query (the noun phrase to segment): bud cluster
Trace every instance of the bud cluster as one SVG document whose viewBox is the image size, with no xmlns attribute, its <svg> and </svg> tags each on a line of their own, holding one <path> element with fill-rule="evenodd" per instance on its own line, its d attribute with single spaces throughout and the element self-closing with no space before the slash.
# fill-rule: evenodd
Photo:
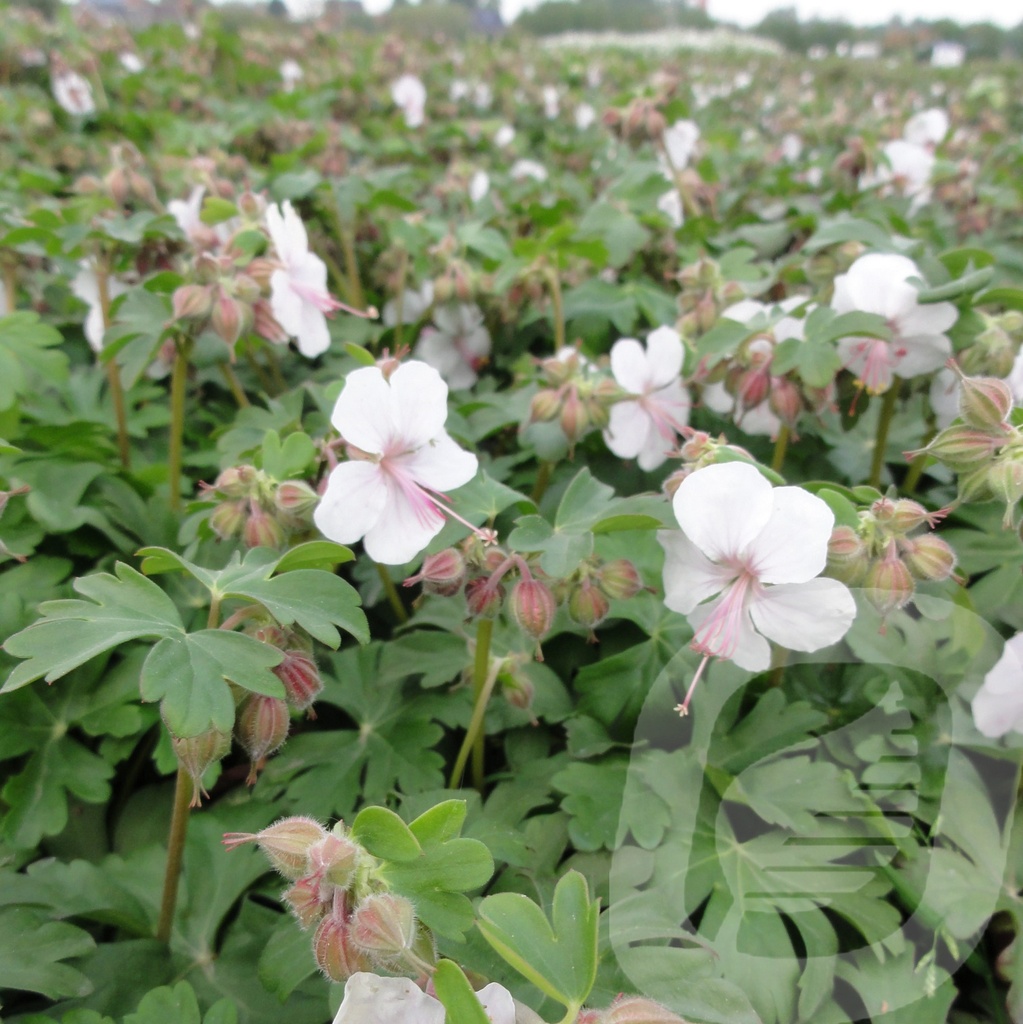
<svg viewBox="0 0 1023 1024">
<path fill-rule="evenodd" d="M 504 610 L 521 632 L 536 643 L 536 660 L 542 660 L 540 642 L 552 628 L 558 605 L 564 603 L 572 620 L 592 630 L 609 614 L 609 599 L 633 597 L 643 586 L 634 564 L 625 559 L 601 562 L 591 557 L 565 579 L 550 580 L 526 557 L 496 546 L 484 546 L 472 536 L 459 548 L 450 548 L 425 558 L 420 572 L 404 581 L 405 587 L 420 583 L 424 593 L 450 597 L 464 591 L 469 615 L 475 618 L 495 618 Z M 506 684 L 506 691 L 520 693 L 522 686 Z"/>
<path fill-rule="evenodd" d="M 924 526 L 932 528 L 946 515 L 945 510 L 929 512 L 917 502 L 907 499 L 893 499 L 885 497 L 874 501 L 869 509 L 860 512 L 857 526 L 839 525 L 833 530 L 828 549 L 827 574 L 849 585 L 862 587 L 868 599 L 882 615 L 886 616 L 906 605 L 914 595 L 917 581 L 943 581 L 953 576 L 957 556 L 946 541 L 930 533 L 913 534 Z"/>
<path fill-rule="evenodd" d="M 671 499 L 684 479 L 697 470 L 716 463 L 736 460 L 754 462 L 753 456 L 746 450 L 736 445 L 729 443 L 723 434 L 714 439 L 707 433 L 685 425 L 682 429 L 683 442 L 678 453 L 684 464 L 666 478 L 662 486 L 667 497 Z"/>
<path fill-rule="evenodd" d="M 377 861 L 353 837 L 341 821 L 329 831 L 313 819 L 298 816 L 285 818 L 257 833 L 227 833 L 222 842 L 229 850 L 254 842 L 268 858 L 273 868 L 292 884 L 281 896 L 304 930 L 313 930 L 312 949 L 317 965 L 327 978 L 340 984 L 359 971 L 383 971 L 420 977 L 428 974 L 436 960 L 435 942 L 427 929 L 420 924 L 410 900 L 390 891 L 376 873 Z"/>
<path fill-rule="evenodd" d="M 548 422 L 557 420 L 571 448 L 592 429 L 604 429 L 609 422 L 610 408 L 619 394 L 620 389 L 612 379 L 597 372 L 597 368 L 576 349 L 566 348 L 553 357 L 543 360 L 540 364 L 545 386 L 540 389 L 533 398 L 530 410 L 530 422 Z"/>
<path fill-rule="evenodd" d="M 1023 496 L 1023 431 L 1009 421 L 1013 408 L 1013 394 L 1005 382 L 997 378 L 965 376 L 952 361 L 948 364 L 960 374 L 959 419 L 949 427 L 939 432 L 925 448 L 904 454 L 908 457 L 931 456 L 954 472 L 958 478 L 958 502 L 1000 500 L 1005 503 L 1004 528 L 1015 528 L 1018 524 L 1017 508 Z"/>
<path fill-rule="evenodd" d="M 988 376 L 998 378 L 1008 377 L 1012 371 L 1017 354 L 1023 341 L 1023 312 L 1012 310 L 996 316 L 980 314 L 985 324 L 984 329 L 969 347 L 957 354 L 957 359 L 963 373 L 969 376 Z"/>
<path fill-rule="evenodd" d="M 254 466 L 242 465 L 222 470 L 212 486 L 206 487 L 207 496 L 219 500 L 209 519 L 211 528 L 222 539 L 241 538 L 248 547 L 281 547 L 291 533 L 302 532 L 311 528 L 311 515 L 319 500 L 313 488 L 301 480 L 276 481 Z"/>
<path fill-rule="evenodd" d="M 717 262 L 707 257 L 703 257 L 695 262 L 684 267 L 675 277 L 681 287 L 679 301 L 680 319 L 678 325 L 679 332 L 689 341 L 693 341 L 711 329 L 717 321 L 722 310 L 745 298 L 745 292 L 737 282 L 726 281 Z"/>
</svg>

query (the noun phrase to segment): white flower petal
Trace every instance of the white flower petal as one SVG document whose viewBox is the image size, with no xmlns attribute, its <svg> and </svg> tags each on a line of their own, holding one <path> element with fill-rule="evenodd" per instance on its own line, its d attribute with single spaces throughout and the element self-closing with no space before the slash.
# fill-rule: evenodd
<svg viewBox="0 0 1023 1024">
<path fill-rule="evenodd" d="M 690 539 L 709 558 L 715 561 L 738 556 L 753 542 L 770 520 L 773 505 L 771 484 L 753 467 L 747 463 L 731 462 L 707 466 L 694 472 L 684 480 L 674 495 L 672 505 L 680 525 Z"/>
<path fill-rule="evenodd" d="M 753 623 L 747 610 L 740 618 L 734 638 L 734 648 L 728 658 L 738 666 L 750 672 L 761 672 L 770 667 L 771 656 L 769 643 L 754 628 Z M 712 601 L 697 607 L 688 616 L 688 620 L 696 633 L 715 609 L 718 602 Z"/>
<path fill-rule="evenodd" d="M 734 579 L 734 572 L 712 562 L 680 531 L 658 531 L 657 538 L 665 552 L 663 575 L 666 606 L 671 610 L 687 615 L 704 601 L 721 592 Z"/>
<path fill-rule="evenodd" d="M 665 387 L 678 379 L 682 367 L 684 351 L 680 335 L 672 327 L 662 326 L 651 332 L 646 339 L 646 347 L 649 385 L 652 389 Z"/>
<path fill-rule="evenodd" d="M 958 311 L 953 304 L 944 302 L 925 304 L 917 304 L 898 318 L 896 326 L 899 335 L 905 336 L 926 335 L 941 335 L 953 326 L 958 317 Z"/>
<path fill-rule="evenodd" d="M 435 438 L 417 450 L 392 461 L 410 475 L 413 480 L 435 492 L 443 492 L 463 486 L 474 478 L 478 469 L 478 460 L 475 455 L 461 448 L 443 429 Z"/>
<path fill-rule="evenodd" d="M 892 370 L 901 377 L 907 378 L 931 373 L 944 365 L 952 353 L 951 341 L 945 335 L 923 335 L 900 338 L 894 345 L 895 356 Z"/>
<path fill-rule="evenodd" d="M 345 441 L 368 453 L 380 455 L 385 451 L 392 441 L 396 426 L 393 415 L 391 396 L 391 390 L 380 369 L 374 366 L 361 368 L 348 374 L 344 386 L 333 411 L 331 421 Z"/>
<path fill-rule="evenodd" d="M 812 579 L 822 572 L 826 564 L 828 543 L 834 526 L 834 513 L 823 500 L 798 487 L 779 487 L 772 490 L 773 507 L 770 519 L 749 548 L 756 574 L 763 584 L 801 583 Z"/>
<path fill-rule="evenodd" d="M 646 446 L 651 432 L 655 433 L 651 419 L 639 402 L 630 400 L 617 403 L 611 407 L 608 426 L 603 433 L 604 440 L 611 452 L 622 458 L 636 458 Z"/>
<path fill-rule="evenodd" d="M 1001 658 L 988 673 L 972 704 L 973 717 L 979 731 L 992 738 L 1003 735 L 1011 730 L 1023 731 L 1023 632 L 1007 641 Z"/>
<path fill-rule="evenodd" d="M 388 498 L 388 491 L 380 467 L 372 462 L 355 460 L 339 464 L 331 471 L 326 490 L 314 512 L 314 522 L 322 534 L 337 543 L 350 544 L 360 540 L 378 521 Z"/>
<path fill-rule="evenodd" d="M 515 1002 L 509 991 L 496 983 L 492 983 L 479 990 L 476 994 L 492 1024 L 515 1024 L 516 1016 Z"/>
<path fill-rule="evenodd" d="M 392 415 L 397 428 L 397 433 L 405 448 L 417 448 L 430 442 L 442 432 L 448 413 L 447 403 L 448 389 L 437 370 L 423 362 L 409 361 L 401 365 L 391 374 L 389 382 L 392 398 Z"/>
<path fill-rule="evenodd" d="M 807 652 L 818 650 L 837 642 L 846 634 L 856 615 L 855 601 L 847 587 L 838 581 L 826 578 L 816 578 L 803 583 L 785 584 L 766 588 L 752 599 L 749 611 L 753 622 L 759 632 L 781 646 L 791 650 Z"/>
<path fill-rule="evenodd" d="M 446 1011 L 440 1002 L 424 993 L 408 978 L 386 977 L 361 972 L 352 975 L 346 982 L 344 999 L 332 1024 L 444 1024 Z"/>
<path fill-rule="evenodd" d="M 366 552 L 376 562 L 387 565 L 402 565 L 414 559 L 443 528 L 445 520 L 443 515 L 414 484 L 410 479 L 401 480 L 397 474 L 384 474 L 384 481 L 387 487 L 387 497 L 379 518 L 363 539 Z"/>
<path fill-rule="evenodd" d="M 647 355 L 642 345 L 635 339 L 627 338 L 616 341 L 612 347 L 610 357 L 612 372 L 617 383 L 625 390 L 634 394 L 643 394 L 649 386 L 650 376 Z"/>
</svg>

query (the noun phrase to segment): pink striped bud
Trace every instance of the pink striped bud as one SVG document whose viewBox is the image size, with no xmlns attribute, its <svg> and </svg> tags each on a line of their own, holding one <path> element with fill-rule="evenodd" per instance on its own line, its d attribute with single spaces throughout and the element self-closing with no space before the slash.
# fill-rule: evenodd
<svg viewBox="0 0 1023 1024">
<path fill-rule="evenodd" d="M 917 538 L 903 540 L 900 544 L 902 557 L 913 576 L 923 580 L 942 581 L 952 576 L 956 562 L 956 557 L 951 547 L 942 539 L 932 534 L 925 534 Z"/>
<path fill-rule="evenodd" d="M 285 533 L 281 523 L 254 501 L 250 501 L 247 515 L 242 532 L 242 539 L 249 548 L 260 547 L 279 548 L 284 543 Z"/>
<path fill-rule="evenodd" d="M 687 1024 L 683 1019 L 658 1003 L 644 997 L 636 996 L 619 996 L 601 1019 L 601 1024 Z"/>
<path fill-rule="evenodd" d="M 909 569 L 899 556 L 895 542 L 891 541 L 883 557 L 875 561 L 868 571 L 863 584 L 867 597 L 877 610 L 884 616 L 903 607 L 912 597 L 915 591 L 915 585 Z"/>
<path fill-rule="evenodd" d="M 610 607 L 608 599 L 592 581 L 585 579 L 570 591 L 568 602 L 568 610 L 571 617 L 574 621 L 592 630 L 607 617 Z"/>
<path fill-rule="evenodd" d="M 227 540 L 240 535 L 247 521 L 247 504 L 243 501 L 227 501 L 221 503 L 214 508 L 209 519 L 209 526 L 220 539 Z"/>
<path fill-rule="evenodd" d="M 958 472 L 977 468 L 988 462 L 1005 442 L 1005 438 L 964 424 L 957 424 L 942 431 L 923 449 L 916 452 L 905 453 L 909 456 L 925 453 Z"/>
<path fill-rule="evenodd" d="M 450 548 L 425 557 L 420 572 L 404 581 L 403 586 L 411 586 L 418 582 L 422 584 L 423 592 L 447 597 L 453 596 L 461 590 L 466 577 L 466 563 L 463 554 L 455 548 Z"/>
<path fill-rule="evenodd" d="M 479 578 L 470 581 L 465 587 L 465 594 L 469 612 L 473 616 L 483 618 L 494 618 L 499 614 L 503 601 L 505 593 L 504 587 L 499 584 L 492 586 L 488 578 Z"/>
<path fill-rule="evenodd" d="M 854 529 L 846 525 L 840 525 L 835 527 L 829 540 L 827 555 L 827 569 L 828 575 L 849 585 L 856 585 L 863 580 L 870 563 L 869 555 L 863 541 Z"/>
<path fill-rule="evenodd" d="M 997 429 L 1008 418 L 1013 406 L 1013 395 L 1005 381 L 989 377 L 968 377 L 962 376 L 960 380 L 959 412 L 966 423 L 981 430 Z"/>
<path fill-rule="evenodd" d="M 412 947 L 416 936 L 416 919 L 413 906 L 407 898 L 391 893 L 382 893 L 369 896 L 360 903 L 351 918 L 352 937 L 357 947 L 367 953 L 387 957 L 399 956 Z"/>
<path fill-rule="evenodd" d="M 320 921 L 331 906 L 332 896 L 330 888 L 325 886 L 314 876 L 298 879 L 288 890 L 283 893 L 281 898 L 288 906 L 303 930 L 310 928 Z"/>
<path fill-rule="evenodd" d="M 331 832 L 309 848 L 308 856 L 313 875 L 343 890 L 348 887 L 358 866 L 360 847 L 346 836 L 339 836 Z"/>
<path fill-rule="evenodd" d="M 348 922 L 338 915 L 332 913 L 321 921 L 314 936 L 313 945 L 314 956 L 318 967 L 326 977 L 335 982 L 342 983 L 357 972 L 372 971 L 372 964 L 366 955 L 355 945 Z"/>
<path fill-rule="evenodd" d="M 246 780 L 248 785 L 254 785 L 257 779 L 259 765 L 268 756 L 281 747 L 286 740 L 290 729 L 290 717 L 286 701 L 253 693 L 247 700 L 239 717 L 236 729 L 239 741 L 248 754 L 251 762 L 250 772 Z"/>
<path fill-rule="evenodd" d="M 209 287 L 197 284 L 185 284 L 176 289 L 172 296 L 173 314 L 175 320 L 192 319 L 202 319 L 210 315 L 212 310 L 213 300 Z"/>
<path fill-rule="evenodd" d="M 530 405 L 530 422 L 546 422 L 552 420 L 559 415 L 561 404 L 559 393 L 552 389 L 542 389 L 535 394 Z"/>
<path fill-rule="evenodd" d="M 622 558 L 610 561 L 601 566 L 596 577 L 598 585 L 605 595 L 613 599 L 628 599 L 636 595 L 643 587 L 642 581 L 634 564 L 627 559 Z"/>
<path fill-rule="evenodd" d="M 549 587 L 541 581 L 532 578 L 519 580 L 512 589 L 509 600 L 509 606 L 512 616 L 520 629 L 533 639 L 540 640 L 551 628 L 556 610 L 554 597 Z"/>
<path fill-rule="evenodd" d="M 192 779 L 193 791 L 190 807 L 198 807 L 201 803 L 200 795 L 210 796 L 202 786 L 202 777 L 210 766 L 224 757 L 230 749 L 231 741 L 230 734 L 212 728 L 196 736 L 183 738 L 172 737 L 172 745 L 179 764 Z"/>
<path fill-rule="evenodd" d="M 294 816 L 282 819 L 254 834 L 246 833 L 226 833 L 222 844 L 230 850 L 249 843 L 255 843 L 267 857 L 275 870 L 290 880 L 298 880 L 309 872 L 309 850 L 329 834 L 321 824 L 308 817 Z"/>
<path fill-rule="evenodd" d="M 272 669 L 284 685 L 288 702 L 297 710 L 302 711 L 308 710 L 322 691 L 324 685 L 315 661 L 309 653 L 299 649 L 290 648 L 283 650 L 284 656 L 283 661 Z"/>
</svg>

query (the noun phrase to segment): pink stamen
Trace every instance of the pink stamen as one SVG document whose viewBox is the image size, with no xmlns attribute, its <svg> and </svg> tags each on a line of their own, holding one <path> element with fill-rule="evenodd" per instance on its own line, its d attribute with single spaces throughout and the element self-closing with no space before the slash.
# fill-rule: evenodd
<svg viewBox="0 0 1023 1024">
<path fill-rule="evenodd" d="M 336 299 L 327 292 L 322 292 L 317 289 L 303 283 L 291 279 L 289 283 L 293 291 L 305 302 L 326 315 L 331 315 L 338 310 L 342 310 L 356 316 L 369 319 L 375 318 L 378 314 L 376 309 L 372 306 L 362 312 Z"/>
<path fill-rule="evenodd" d="M 711 655 L 706 654 L 701 661 L 690 685 L 683 702 L 675 706 L 674 710 L 682 717 L 686 717 L 689 712 L 689 706 L 696 687 L 706 667 L 709 663 Z"/>
<path fill-rule="evenodd" d="M 690 645 L 693 650 L 708 656 L 731 658 L 739 642 L 748 599 L 757 582 L 756 576 L 744 566 L 735 579 L 725 590 L 708 618 L 700 628 Z"/>
<path fill-rule="evenodd" d="M 881 339 L 859 345 L 857 350 L 861 354 L 866 351 L 866 356 L 863 372 L 859 375 L 867 391 L 873 394 L 879 394 L 887 390 L 891 383 L 891 375 L 892 363 L 890 345 Z"/>
</svg>

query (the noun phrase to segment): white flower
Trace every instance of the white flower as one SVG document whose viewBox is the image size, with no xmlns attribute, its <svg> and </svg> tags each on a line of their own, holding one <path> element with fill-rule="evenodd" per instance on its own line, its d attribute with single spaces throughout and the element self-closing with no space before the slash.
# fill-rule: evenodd
<svg viewBox="0 0 1023 1024">
<path fill-rule="evenodd" d="M 462 79 L 453 79 L 449 88 L 449 98 L 452 103 L 457 103 L 468 96 L 470 92 L 470 86 L 468 82 Z"/>
<path fill-rule="evenodd" d="M 486 171 L 478 168 L 473 174 L 470 180 L 468 190 L 470 199 L 474 204 L 478 203 L 488 194 L 490 187 L 490 178 Z"/>
<path fill-rule="evenodd" d="M 542 90 L 543 102 L 545 116 L 549 121 L 557 118 L 559 111 L 559 97 L 557 88 L 550 85 L 545 85 Z"/>
<path fill-rule="evenodd" d="M 798 160 L 802 152 L 803 146 L 803 142 L 800 136 L 794 133 L 787 133 L 782 138 L 779 149 L 782 158 L 788 162 L 794 162 Z"/>
<path fill-rule="evenodd" d="M 935 162 L 934 154 L 924 146 L 902 139 L 886 142 L 882 150 L 886 162 L 878 165 L 872 174 L 863 175 L 860 180 L 860 190 L 891 185 L 906 196 L 912 199 L 911 210 L 915 211 L 929 201 L 931 193 L 930 181 Z"/>
<path fill-rule="evenodd" d="M 582 103 L 576 108 L 574 117 L 577 130 L 584 131 L 594 124 L 597 118 L 596 112 L 592 105 L 588 103 Z"/>
<path fill-rule="evenodd" d="M 408 978 L 386 977 L 360 972 L 352 975 L 346 982 L 344 999 L 332 1024 L 444 1024 L 446 1011 L 439 1001 L 423 992 Z M 515 1024 L 516 1013 L 514 1000 L 508 991 L 496 983 L 491 983 L 476 994 L 492 1024 Z"/>
<path fill-rule="evenodd" d="M 477 474 L 477 457 L 459 448 L 445 431 L 448 388 L 435 369 L 414 360 L 399 366 L 387 379 L 378 367 L 367 367 L 350 372 L 332 415 L 332 422 L 355 456 L 332 469 L 325 492 L 313 515 L 316 525 L 325 536 L 344 545 L 362 539 L 368 556 L 381 564 L 404 564 L 416 556 L 443 527 L 445 515 L 455 515 L 440 500 L 442 492 L 462 486 Z"/>
<path fill-rule="evenodd" d="M 119 61 L 123 69 L 129 73 L 136 74 L 144 70 L 145 66 L 142 60 L 134 52 L 126 51 L 119 54 Z"/>
<path fill-rule="evenodd" d="M 414 323 L 421 319 L 432 304 L 434 299 L 434 289 L 432 281 L 426 281 L 418 291 L 406 288 L 402 297 L 401 321 L 404 325 Z M 398 323 L 398 309 L 397 300 L 392 299 L 385 304 L 382 313 L 382 320 L 385 326 L 392 327 Z"/>
<path fill-rule="evenodd" d="M 516 134 L 514 127 L 508 124 L 504 124 L 497 129 L 494 136 L 494 144 L 501 148 L 505 148 L 511 145 L 515 138 Z"/>
<path fill-rule="evenodd" d="M 676 170 L 682 170 L 688 165 L 694 153 L 700 137 L 700 131 L 696 123 L 690 120 L 679 120 L 665 130 L 663 134 L 663 142 L 672 166 Z"/>
<path fill-rule="evenodd" d="M 542 183 L 548 179 L 548 173 L 545 167 L 537 161 L 523 158 L 516 161 L 510 169 L 510 175 L 514 180 L 519 181 L 529 178 Z"/>
<path fill-rule="evenodd" d="M 282 80 L 283 88 L 286 93 L 291 93 L 304 76 L 304 72 L 300 64 L 293 59 L 289 58 L 282 61 L 279 67 L 279 72 Z"/>
<path fill-rule="evenodd" d="M 1010 731 L 1023 732 L 1023 633 L 1019 633 L 1006 642 L 1002 655 L 999 660 L 988 673 L 981 688 L 973 699 L 972 708 L 975 723 L 979 731 L 990 738 L 999 737 Z"/>
<path fill-rule="evenodd" d="M 903 138 L 907 141 L 919 146 L 935 146 L 941 143 L 949 131 L 950 123 L 949 116 L 945 110 L 938 108 L 929 108 L 912 116 L 904 127 Z"/>
<path fill-rule="evenodd" d="M 675 229 L 681 228 L 684 222 L 684 209 L 680 194 L 677 189 L 671 188 L 660 196 L 657 203 L 658 210 L 665 214 Z"/>
<path fill-rule="evenodd" d="M 759 673 L 770 666 L 769 640 L 791 650 L 811 652 L 839 641 L 855 618 L 855 602 L 849 590 L 837 580 L 817 578 L 825 566 L 834 517 L 826 503 L 798 487 L 773 488 L 752 465 L 729 461 L 697 470 L 682 481 L 671 502 L 682 532 L 659 531 L 658 538 L 667 555 L 663 572 L 666 606 L 686 616 L 696 632 L 691 647 L 705 656 L 730 659 L 743 669 Z"/>
<path fill-rule="evenodd" d="M 58 104 L 68 113 L 75 116 L 87 116 L 95 113 L 96 109 L 91 85 L 84 77 L 71 70 L 66 70 L 54 76 L 52 83 L 53 94 Z"/>
<path fill-rule="evenodd" d="M 473 88 L 473 103 L 477 110 L 482 111 L 488 110 L 491 106 L 493 102 L 493 92 L 491 87 L 486 82 L 477 82 Z"/>
<path fill-rule="evenodd" d="M 835 278 L 832 306 L 839 314 L 856 310 L 879 314 L 885 318 L 893 334 L 892 342 L 862 337 L 843 338 L 837 345 L 845 366 L 852 371 L 869 393 L 880 394 L 889 389 L 894 375 L 906 378 L 929 373 L 940 368 L 951 354 L 951 342 L 944 333 L 955 323 L 958 315 L 955 305 L 945 302 L 922 305 L 917 302 L 918 291 L 908 280 L 921 277 L 920 271 L 912 260 L 898 254 L 868 254 L 857 259 L 845 274 Z"/>
<path fill-rule="evenodd" d="M 289 201 L 285 201 L 282 208 L 272 205 L 266 210 L 266 223 L 277 257 L 282 265 L 271 274 L 271 307 L 275 318 L 284 330 L 297 339 L 299 352 L 312 359 L 326 351 L 331 342 L 324 314 L 345 307 L 330 296 L 327 287 L 327 270 L 323 261 L 309 251 L 305 227 Z"/>
<path fill-rule="evenodd" d="M 675 446 L 678 434 L 687 422 L 691 401 L 679 378 L 684 354 L 680 336 L 674 329 L 664 326 L 650 332 L 644 349 L 636 339 L 621 339 L 612 346 L 610 355 L 612 372 L 617 383 L 632 397 L 612 405 L 608 426 L 603 435 L 609 450 L 623 458 L 636 458 L 641 469 L 649 471 L 661 465 Z"/>
<path fill-rule="evenodd" d="M 71 289 L 74 295 L 89 305 L 89 310 L 84 323 L 84 334 L 90 346 L 96 353 L 100 353 L 104 346 L 104 336 L 105 332 L 104 315 L 97 274 L 89 262 L 81 262 L 79 271 L 71 283 Z M 108 301 L 112 302 L 117 297 L 127 292 L 128 288 L 125 284 L 112 276 L 108 276 L 107 283 Z"/>
<path fill-rule="evenodd" d="M 482 312 L 476 304 L 447 303 L 434 309 L 433 324 L 424 329 L 414 350 L 414 356 L 436 369 L 451 388 L 460 390 L 473 386 L 478 380 L 478 370 L 491 353 L 491 337 L 485 325 Z"/>
<path fill-rule="evenodd" d="M 965 45 L 955 42 L 940 41 L 934 44 L 930 62 L 932 67 L 949 68 L 959 67 L 964 63 L 966 55 Z"/>
<path fill-rule="evenodd" d="M 392 83 L 391 92 L 393 101 L 403 112 L 407 128 L 415 128 L 421 126 L 424 121 L 425 102 L 427 94 L 423 82 L 416 76 L 409 74 L 405 74 Z"/>
</svg>

